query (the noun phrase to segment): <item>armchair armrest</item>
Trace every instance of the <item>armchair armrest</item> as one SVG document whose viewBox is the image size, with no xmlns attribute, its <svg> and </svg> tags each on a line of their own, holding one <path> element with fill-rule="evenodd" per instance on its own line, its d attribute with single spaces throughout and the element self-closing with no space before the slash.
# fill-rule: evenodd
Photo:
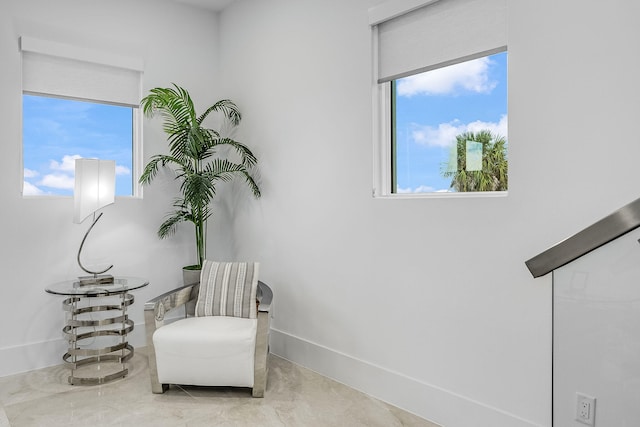
<svg viewBox="0 0 640 427">
<path fill-rule="evenodd" d="M 257 296 L 258 304 L 258 312 L 270 312 L 273 297 L 273 293 L 270 287 L 264 283 L 258 280 Z"/>
<path fill-rule="evenodd" d="M 162 294 L 146 302 L 144 307 L 145 331 L 148 353 L 152 393 L 163 393 L 169 386 L 165 384 L 158 383 L 156 357 L 153 342 L 153 335 L 156 329 L 161 326 L 167 313 L 172 310 L 186 304 L 198 297 L 199 283 L 195 283 L 177 288 Z"/>
<path fill-rule="evenodd" d="M 145 319 L 148 315 L 147 312 L 152 310 L 155 321 L 161 322 L 164 320 L 164 316 L 170 311 L 181 306 L 194 299 L 197 298 L 199 286 L 199 283 L 195 283 L 179 287 L 162 294 L 146 302 L 144 306 L 145 314 Z"/>
</svg>

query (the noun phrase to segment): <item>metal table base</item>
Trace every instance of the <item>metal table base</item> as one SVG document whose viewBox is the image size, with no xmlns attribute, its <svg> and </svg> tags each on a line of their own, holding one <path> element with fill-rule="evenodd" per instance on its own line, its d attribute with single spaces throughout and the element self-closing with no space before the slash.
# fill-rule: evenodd
<svg viewBox="0 0 640 427">
<path fill-rule="evenodd" d="M 98 385 L 128 376 L 127 362 L 134 356 L 134 348 L 127 340 L 128 335 L 134 328 L 134 323 L 127 314 L 127 308 L 134 303 L 134 296 L 127 291 L 148 285 L 147 280 L 136 278 L 118 278 L 113 286 L 88 286 L 81 289 L 75 281 L 70 288 L 64 288 L 68 283 L 60 283 L 47 288 L 47 292 L 69 296 L 62 301 L 62 308 L 67 314 L 67 321 L 62 330 L 63 335 L 68 342 L 68 349 L 62 358 L 71 371 L 67 381 L 72 385 Z"/>
</svg>

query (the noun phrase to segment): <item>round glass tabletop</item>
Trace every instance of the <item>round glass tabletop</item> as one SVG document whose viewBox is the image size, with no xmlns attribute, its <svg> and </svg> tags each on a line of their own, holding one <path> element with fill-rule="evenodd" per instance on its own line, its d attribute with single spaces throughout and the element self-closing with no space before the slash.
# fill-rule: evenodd
<svg viewBox="0 0 640 427">
<path fill-rule="evenodd" d="M 75 295 L 84 296 L 102 296 L 120 294 L 141 288 L 148 285 L 149 281 L 145 278 L 125 276 L 115 276 L 114 283 L 108 284 L 81 285 L 79 280 L 75 279 L 56 283 L 46 287 L 45 291 L 52 294 L 71 296 Z"/>
</svg>

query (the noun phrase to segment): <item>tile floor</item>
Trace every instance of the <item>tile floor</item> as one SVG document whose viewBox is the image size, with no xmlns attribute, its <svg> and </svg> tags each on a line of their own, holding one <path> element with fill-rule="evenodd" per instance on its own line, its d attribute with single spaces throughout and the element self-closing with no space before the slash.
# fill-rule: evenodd
<svg viewBox="0 0 640 427">
<path fill-rule="evenodd" d="M 344 426 L 390 427 L 394 426 L 437 427 L 436 425 L 271 354 L 269 361 L 269 373 L 267 390 L 263 399 L 253 399 L 248 389 L 190 387 L 173 386 L 165 394 L 155 395 L 150 392 L 145 348 L 136 350 L 127 378 L 99 386 L 71 386 L 67 384 L 68 369 L 62 365 L 0 378 L 0 427 L 54 426 L 133 426 L 137 427 L 154 426 L 301 426 L 305 427 Z"/>
</svg>

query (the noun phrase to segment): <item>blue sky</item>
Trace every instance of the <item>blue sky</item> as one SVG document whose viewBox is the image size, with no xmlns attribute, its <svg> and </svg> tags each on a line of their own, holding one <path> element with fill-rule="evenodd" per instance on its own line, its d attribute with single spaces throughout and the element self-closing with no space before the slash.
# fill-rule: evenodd
<svg viewBox="0 0 640 427">
<path fill-rule="evenodd" d="M 507 52 L 497 54 L 396 80 L 396 122 L 397 142 L 396 147 L 397 193 L 411 193 L 449 191 L 450 179 L 442 178 L 440 173 L 450 156 L 456 135 L 466 131 L 490 130 L 507 138 Z"/>
<path fill-rule="evenodd" d="M 23 129 L 24 195 L 73 195 L 75 158 L 97 158 L 116 161 L 116 196 L 132 195 L 132 107 L 126 107 L 40 96 L 23 95 Z"/>
</svg>

